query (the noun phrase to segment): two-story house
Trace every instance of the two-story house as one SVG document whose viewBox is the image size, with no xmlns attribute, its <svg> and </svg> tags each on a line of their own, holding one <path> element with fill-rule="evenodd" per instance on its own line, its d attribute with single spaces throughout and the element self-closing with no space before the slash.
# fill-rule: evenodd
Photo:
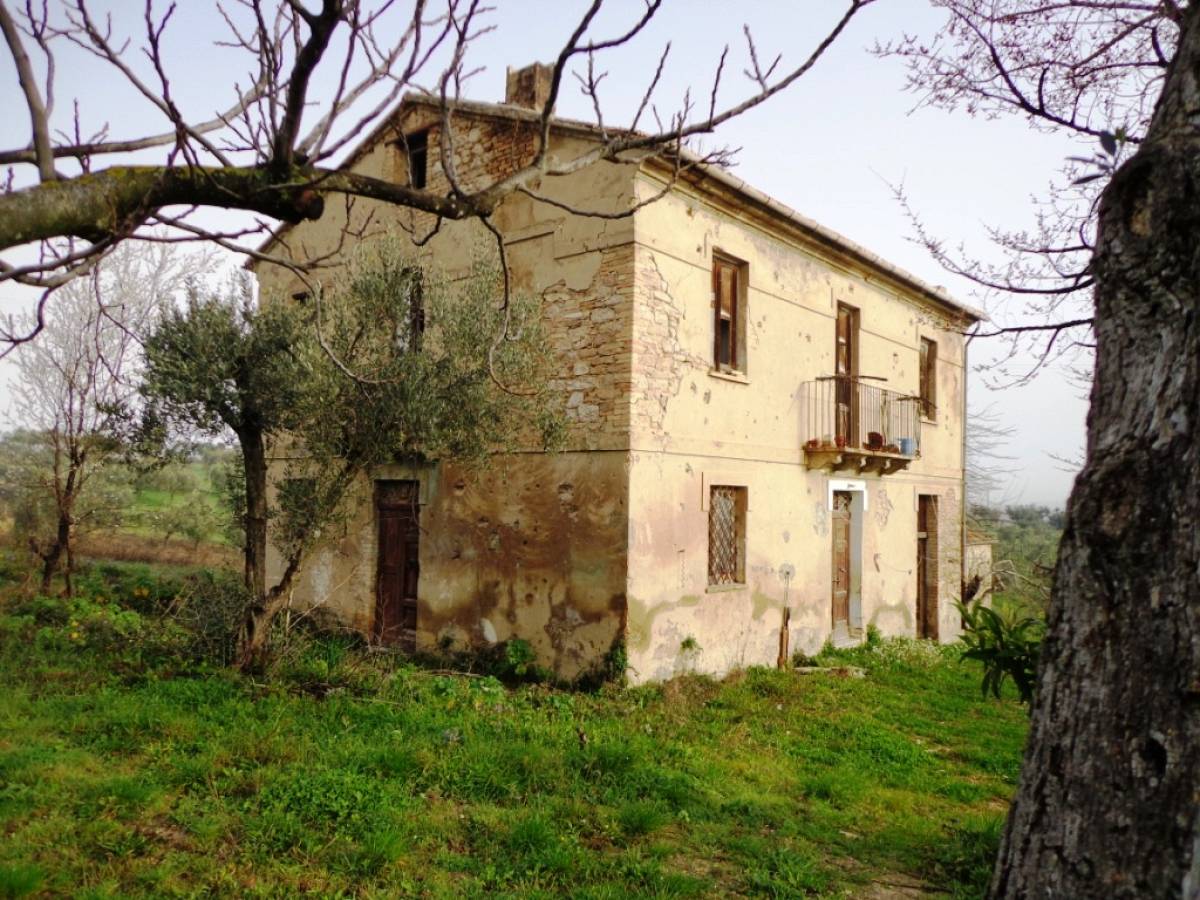
<svg viewBox="0 0 1200 900">
<path fill-rule="evenodd" d="M 539 295 L 556 356 L 563 407 L 572 427 L 565 451 L 509 453 L 485 470 L 467 470 L 448 461 L 428 466 L 391 465 L 358 487 L 358 517 L 316 553 L 296 584 L 296 605 L 319 605 L 381 642 L 428 649 L 479 647 L 521 637 L 563 678 L 584 674 L 622 646 L 635 683 L 692 671 L 718 674 L 861 638 L 865 629 L 944 640 L 956 638 L 963 560 L 965 331 L 979 313 L 716 168 L 694 169 L 673 183 L 671 166 L 654 159 L 628 164 L 601 163 L 537 186 L 545 202 L 520 193 L 507 198 L 495 215 L 517 288 Z M 493 183 L 529 156 L 534 145 L 537 69 L 511 73 L 505 104 L 457 103 L 452 118 L 457 177 L 473 186 Z M 410 96 L 346 163 L 351 169 L 439 189 L 441 114 L 435 102 Z M 348 213 L 331 209 L 321 221 L 291 227 L 271 246 L 274 253 L 313 254 L 335 245 Z M 445 223 L 423 250 L 444 265 L 464 258 L 483 230 L 469 223 Z M 573 154 L 596 139 L 591 125 L 559 120 L 551 131 L 554 153 Z M 664 197 L 621 218 L 580 216 L 556 204 L 617 214 L 670 186 Z M 264 264 L 257 270 L 265 291 L 289 289 L 288 272 Z M 423 215 L 379 206 L 372 214 L 420 226 Z"/>
</svg>

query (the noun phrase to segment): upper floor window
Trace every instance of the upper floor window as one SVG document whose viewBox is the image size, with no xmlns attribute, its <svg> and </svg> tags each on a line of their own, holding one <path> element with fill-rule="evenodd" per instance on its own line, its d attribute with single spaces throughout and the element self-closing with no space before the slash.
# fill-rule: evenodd
<svg viewBox="0 0 1200 900">
<path fill-rule="evenodd" d="M 428 131 L 424 131 L 406 136 L 403 144 L 407 152 L 409 179 L 409 185 L 414 188 L 422 189 L 426 187 L 427 177 Z"/>
<path fill-rule="evenodd" d="M 936 420 L 937 348 L 937 344 L 933 341 L 922 337 L 920 341 L 919 395 L 922 416 L 931 421 Z"/>
<path fill-rule="evenodd" d="M 710 586 L 745 584 L 745 561 L 747 490 L 744 486 L 710 486 L 709 502 L 708 581 Z"/>
<path fill-rule="evenodd" d="M 745 298 L 748 267 L 744 264 L 729 258 L 714 255 L 712 275 L 713 283 L 714 331 L 714 370 L 728 372 L 745 372 Z"/>
</svg>

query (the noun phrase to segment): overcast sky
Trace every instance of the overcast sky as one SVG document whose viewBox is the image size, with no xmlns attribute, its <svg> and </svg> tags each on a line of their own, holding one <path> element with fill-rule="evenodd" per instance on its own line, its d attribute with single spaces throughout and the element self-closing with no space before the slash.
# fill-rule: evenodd
<svg viewBox="0 0 1200 900">
<path fill-rule="evenodd" d="M 1066 156 L 1092 150 L 1060 137 L 1037 133 L 1016 119 L 989 121 L 914 107 L 919 98 L 903 92 L 904 70 L 897 61 L 873 58 L 867 48 L 904 32 L 933 35 L 942 16 L 918 0 L 884 0 L 862 12 L 812 72 L 781 95 L 722 128 L 707 144 L 740 147 L 735 174 L 790 206 L 974 305 L 986 305 L 968 283 L 947 273 L 912 239 L 912 230 L 894 198 L 892 185 L 903 184 L 911 203 L 930 229 L 952 247 L 962 243 L 978 258 L 997 257 L 984 232 L 988 226 L 1019 228 L 1032 224 L 1032 196 L 1043 192 Z M 731 103 L 748 92 L 741 24 L 749 25 L 764 60 L 783 53 L 782 68 L 801 60 L 840 13 L 841 3 L 749 0 L 734 4 L 670 1 L 634 47 L 611 56 L 604 67 L 610 74 L 603 83 L 606 121 L 621 124 L 637 104 L 664 43 L 673 45 L 658 98 L 662 110 L 674 109 L 687 86 L 705 97 L 723 44 L 731 43 L 731 59 L 720 100 Z M 1073 476 L 1056 458 L 1078 458 L 1083 444 L 1086 404 L 1079 386 L 1058 369 L 1047 369 L 1028 386 L 991 390 L 998 373 L 987 364 L 1008 349 L 991 340 L 971 346 L 970 406 L 992 405 L 1001 424 L 1014 428 L 1007 452 L 1014 458 L 1008 486 L 994 501 L 1063 504 Z M 485 68 L 468 82 L 465 94 L 484 101 L 503 100 L 505 67 L 550 60 L 574 25 L 581 2 L 500 2 L 491 22 L 497 27 L 475 44 L 470 63 Z M 210 44 L 219 27 L 209 2 L 183 4 L 167 36 L 175 95 L 198 119 L 230 104 L 233 78 L 247 70 L 244 63 Z M 77 54 L 72 65 L 60 64 L 58 109 L 70 111 L 70 97 L 78 95 L 87 124 L 110 123 L 110 137 L 133 136 L 165 128 L 160 113 L 124 89 L 96 62 L 80 63 Z M 28 142 L 28 125 L 11 61 L 5 51 L 0 60 L 0 147 L 17 147 Z M 113 0 L 115 31 L 132 31 L 140 26 L 142 2 Z M 611 33 L 642 5 L 617 1 L 593 29 L 598 36 Z M 569 83 L 557 109 L 565 117 L 592 118 L 590 103 Z M 6 313 L 24 303 L 16 288 L 0 287 L 0 306 Z M 6 366 L 0 366 L 0 388 L 12 390 Z"/>
</svg>

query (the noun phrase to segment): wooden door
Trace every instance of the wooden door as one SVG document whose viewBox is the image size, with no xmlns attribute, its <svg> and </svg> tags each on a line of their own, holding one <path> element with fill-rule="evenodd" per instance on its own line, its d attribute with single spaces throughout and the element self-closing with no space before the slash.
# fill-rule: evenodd
<svg viewBox="0 0 1200 900">
<path fill-rule="evenodd" d="M 378 551 L 377 596 L 374 625 L 374 637 L 380 643 L 411 651 L 415 649 L 417 618 L 417 592 L 419 573 L 419 530 L 418 481 L 379 481 L 376 490 L 376 509 L 378 525 Z"/>
<path fill-rule="evenodd" d="M 918 495 L 917 555 L 917 583 L 916 624 L 918 637 L 936 640 L 938 636 L 938 587 L 937 514 L 936 497 L 929 495 Z"/>
<path fill-rule="evenodd" d="M 850 551 L 851 531 L 851 493 L 838 491 L 834 495 L 832 517 L 832 614 L 834 626 L 840 621 L 849 625 L 851 557 Z"/>
<path fill-rule="evenodd" d="M 844 441 L 846 446 L 859 446 L 857 415 L 857 364 L 858 322 L 857 310 L 839 303 L 837 310 L 835 349 L 836 437 Z"/>
</svg>

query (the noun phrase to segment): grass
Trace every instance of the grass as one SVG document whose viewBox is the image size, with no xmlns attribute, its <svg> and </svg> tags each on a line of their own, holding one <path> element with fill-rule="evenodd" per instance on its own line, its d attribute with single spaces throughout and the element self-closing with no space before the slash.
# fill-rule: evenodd
<svg viewBox="0 0 1200 900">
<path fill-rule="evenodd" d="M 92 586 L 109 594 L 66 609 L 57 601 L 9 601 L 0 624 L 0 896 L 157 897 L 187 896 L 526 897 L 860 896 L 874 883 L 908 878 L 957 897 L 981 896 L 1019 765 L 1027 720 L 1017 703 L 982 700 L 978 669 L 957 663 L 951 653 L 913 642 L 884 642 L 820 659 L 865 668 L 865 679 L 756 669 L 722 682 L 687 677 L 662 686 L 580 693 L 538 685 L 510 688 L 493 678 L 445 676 L 329 638 L 297 644 L 264 680 L 251 681 L 180 653 L 166 624 L 126 608 L 121 591 L 136 591 L 143 609 L 152 587 L 115 577 Z"/>
</svg>

